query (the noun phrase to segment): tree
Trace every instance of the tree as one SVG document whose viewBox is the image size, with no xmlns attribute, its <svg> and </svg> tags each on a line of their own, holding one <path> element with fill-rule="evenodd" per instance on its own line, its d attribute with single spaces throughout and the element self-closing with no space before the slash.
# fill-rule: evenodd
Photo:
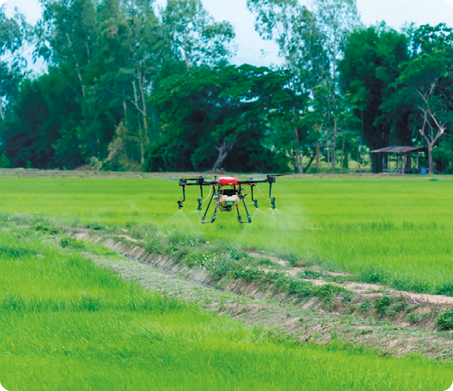
<svg viewBox="0 0 453 391">
<path fill-rule="evenodd" d="M 400 76 L 397 80 L 398 84 L 406 87 L 405 91 L 416 103 L 416 109 L 419 113 L 420 121 L 421 119 L 420 133 L 427 144 L 429 157 L 429 173 L 434 174 L 434 168 L 432 152 L 434 147 L 446 130 L 446 125 L 453 120 L 448 107 L 451 96 L 444 91 L 442 79 L 450 80 L 450 89 L 453 66 L 447 52 L 443 50 L 438 50 L 429 54 L 422 54 L 415 57 L 402 66 L 403 70 Z"/>
<path fill-rule="evenodd" d="M 315 88 L 322 80 L 326 62 L 326 58 L 323 48 L 324 37 L 320 32 L 316 24 L 314 15 L 304 6 L 300 5 L 297 0 L 247 0 L 248 9 L 255 15 L 255 29 L 265 40 L 273 40 L 279 46 L 279 55 L 284 61 L 284 68 L 290 76 L 290 87 L 295 94 L 307 101 L 310 95 L 315 96 Z M 311 118 L 303 112 L 307 105 L 292 108 L 293 118 L 288 124 L 293 135 L 293 147 L 296 172 L 304 173 L 304 168 L 302 164 L 304 153 L 311 152 L 312 162 L 316 153 L 312 142 L 316 145 L 317 139 L 311 132 L 307 132 L 307 124 L 306 119 Z"/>
<path fill-rule="evenodd" d="M 78 134 L 79 140 L 88 146 L 88 155 L 99 157 L 102 153 L 102 146 L 106 137 L 101 127 L 97 126 L 92 110 L 93 106 L 88 103 L 90 91 L 89 86 L 97 75 L 92 72 L 96 55 L 96 45 L 98 38 L 97 10 L 92 0 L 76 0 L 69 2 L 65 0 L 41 0 L 43 9 L 43 15 L 36 28 L 37 36 L 37 44 L 34 56 L 44 58 L 48 63 L 56 67 L 63 65 L 66 72 L 72 76 L 77 84 L 70 83 L 76 88 L 77 95 L 76 99 L 81 108 L 81 114 Z M 66 148 L 65 144 L 59 143 L 60 147 Z"/>
<path fill-rule="evenodd" d="M 162 13 L 162 19 L 163 25 L 171 40 L 174 52 L 176 56 L 182 59 L 185 63 L 187 70 L 192 66 L 198 66 L 203 64 L 209 66 L 218 65 L 227 63 L 232 53 L 231 43 L 235 37 L 233 26 L 228 22 L 224 21 L 216 23 L 203 7 L 201 0 L 168 0 L 165 8 Z"/>
<path fill-rule="evenodd" d="M 292 94 L 285 87 L 288 81 L 288 76 L 280 72 L 274 72 L 266 68 L 259 68 L 247 65 L 239 67 L 232 66 L 194 70 L 188 75 L 170 77 L 162 82 L 154 101 L 161 111 L 161 120 L 162 138 L 149 151 L 150 160 L 161 159 L 159 164 L 172 169 L 176 161 L 183 162 L 183 166 L 190 164 L 196 169 L 206 167 L 209 163 L 214 170 L 222 168 L 224 163 L 237 147 L 247 143 L 252 138 L 259 144 L 270 123 L 278 116 L 292 115 L 290 108 L 293 103 Z M 154 162 L 149 165 L 153 170 Z"/>
<path fill-rule="evenodd" d="M 148 101 L 159 74 L 162 68 L 164 59 L 167 54 L 168 43 L 165 39 L 162 29 L 152 7 L 151 1 L 145 0 L 122 6 L 113 0 L 100 11 L 100 35 L 99 42 L 103 56 L 105 72 L 94 84 L 95 98 L 102 94 L 103 100 L 113 102 L 124 116 L 124 130 L 131 133 L 129 139 L 136 139 L 139 149 L 139 161 L 143 165 L 145 151 L 150 139 L 150 110 Z M 136 138 L 132 135 L 137 132 Z M 115 127 L 120 124 L 116 122 Z"/>
<path fill-rule="evenodd" d="M 343 54 L 343 46 L 349 34 L 360 24 L 360 20 L 357 8 L 356 0 L 315 0 L 313 1 L 318 26 L 321 33 L 324 37 L 323 43 L 328 60 L 327 71 L 324 78 L 323 83 L 328 92 L 324 103 L 326 127 L 328 132 L 327 137 L 328 140 L 332 139 L 331 157 L 332 171 L 335 171 L 336 159 L 336 143 L 340 124 L 339 119 L 349 108 L 341 105 L 346 101 L 339 98 L 339 79 L 338 66 Z"/>
<path fill-rule="evenodd" d="M 26 65 L 26 61 L 21 57 L 19 52 L 24 44 L 32 39 L 31 27 L 25 21 L 25 17 L 17 12 L 13 18 L 7 18 L 0 8 L 0 120 L 4 122 L 6 114 L 4 106 L 10 99 L 17 90 L 20 82 L 24 75 L 23 70 Z"/>
<path fill-rule="evenodd" d="M 347 39 L 344 49 L 344 56 L 339 66 L 341 87 L 344 94 L 349 93 L 356 107 L 354 111 L 356 117 L 361 123 L 361 136 L 371 149 L 377 149 L 389 146 L 392 129 L 402 129 L 406 132 L 406 136 L 399 136 L 399 139 L 412 139 L 411 130 L 407 136 L 408 125 L 407 127 L 408 117 L 412 109 L 412 105 L 392 88 L 392 84 L 400 74 L 399 64 L 410 59 L 407 47 L 408 42 L 406 36 L 395 31 L 382 26 L 358 30 L 352 33 Z M 373 172 L 379 172 L 383 171 L 382 156 L 373 155 L 372 166 Z"/>
</svg>

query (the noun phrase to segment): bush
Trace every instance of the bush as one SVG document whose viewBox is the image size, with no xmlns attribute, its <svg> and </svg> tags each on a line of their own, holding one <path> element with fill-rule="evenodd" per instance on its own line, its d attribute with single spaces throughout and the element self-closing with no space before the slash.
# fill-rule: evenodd
<svg viewBox="0 0 453 391">
<path fill-rule="evenodd" d="M 453 328 L 453 309 L 450 309 L 440 314 L 438 317 L 436 321 L 436 325 L 440 327 L 441 329 L 446 330 L 452 330 Z"/>
<path fill-rule="evenodd" d="M 9 168 L 11 166 L 11 162 L 10 159 L 7 158 L 5 154 L 2 154 L 1 158 L 0 159 L 0 168 Z"/>
</svg>

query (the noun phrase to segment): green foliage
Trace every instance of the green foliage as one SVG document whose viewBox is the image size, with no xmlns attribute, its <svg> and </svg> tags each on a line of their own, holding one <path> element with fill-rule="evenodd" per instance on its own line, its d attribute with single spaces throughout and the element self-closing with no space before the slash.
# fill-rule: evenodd
<svg viewBox="0 0 453 391">
<path fill-rule="evenodd" d="M 11 165 L 11 160 L 6 157 L 5 154 L 2 154 L 0 160 L 0 168 L 9 168 Z"/>
<path fill-rule="evenodd" d="M 437 317 L 436 321 L 436 325 L 445 330 L 452 330 L 453 328 L 453 308 L 442 313 Z"/>
<path fill-rule="evenodd" d="M 290 111 L 292 96 L 285 86 L 289 79 L 284 73 L 263 68 L 244 65 L 239 67 L 233 66 L 193 70 L 190 75 L 172 76 L 162 81 L 153 102 L 161 113 L 160 137 L 148 147 L 145 167 L 146 171 L 186 171 L 189 167 L 195 170 L 216 169 L 225 168 L 229 170 L 248 171 L 270 170 L 288 171 L 288 160 L 282 151 L 268 148 L 264 144 L 264 136 L 271 131 L 270 124 L 274 118 L 283 117 Z"/>
<path fill-rule="evenodd" d="M 235 37 L 234 27 L 228 21 L 215 22 L 204 8 L 201 0 L 168 0 L 165 8 L 162 14 L 164 27 L 171 40 L 173 50 L 178 57 L 184 62 L 188 71 L 190 67 L 197 66 L 212 66 L 226 63 L 231 56 L 233 51 L 231 43 Z"/>
<path fill-rule="evenodd" d="M 412 134 L 407 125 L 411 106 L 406 102 L 397 100 L 390 85 L 394 82 L 400 73 L 399 65 L 409 58 L 407 36 L 382 26 L 356 30 L 347 38 L 344 51 L 344 57 L 339 66 L 343 89 L 351 94 L 351 98 L 356 104 L 355 114 L 360 121 L 360 129 L 363 133 L 364 140 L 371 149 L 376 149 L 389 146 L 393 138 L 398 145 L 411 145 Z M 382 157 L 377 154 L 373 154 L 373 172 L 382 172 Z M 392 129 L 395 133 L 391 134 Z"/>
<path fill-rule="evenodd" d="M 85 242 L 71 237 L 66 236 L 60 239 L 60 246 L 64 248 L 70 248 L 78 250 L 85 250 L 86 248 Z"/>
<path fill-rule="evenodd" d="M 393 302 L 393 298 L 386 296 L 384 296 L 380 298 L 375 300 L 374 307 L 376 311 L 377 314 L 382 315 L 386 315 L 388 311 L 390 306 Z"/>
<path fill-rule="evenodd" d="M 372 306 L 372 304 L 370 300 L 366 299 L 364 299 L 360 305 L 358 309 L 359 312 L 363 313 L 367 313 L 371 310 Z"/>
</svg>

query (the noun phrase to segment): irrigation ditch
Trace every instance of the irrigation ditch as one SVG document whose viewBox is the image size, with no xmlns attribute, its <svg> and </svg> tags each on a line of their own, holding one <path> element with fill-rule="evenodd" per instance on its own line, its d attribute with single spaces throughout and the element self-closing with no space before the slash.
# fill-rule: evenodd
<svg viewBox="0 0 453 391">
<path fill-rule="evenodd" d="M 115 228 L 108 232 L 92 227 L 71 227 L 52 224 L 39 218 L 40 223 L 32 216 L 3 217 L 2 228 L 18 235 L 50 242 L 69 253 L 80 252 L 86 259 L 111 270 L 125 279 L 137 282 L 146 290 L 155 291 L 184 301 L 196 303 L 205 310 L 211 310 L 220 315 L 232 317 L 248 324 L 268 330 L 270 337 L 291 338 L 302 344 L 334 344 L 347 348 L 374 350 L 378 355 L 401 357 L 421 355 L 438 360 L 453 360 L 453 323 L 452 319 L 453 297 L 437 295 L 420 294 L 394 290 L 380 284 L 368 284 L 358 281 L 351 275 L 322 271 L 315 266 L 295 264 L 276 255 L 266 254 L 266 259 L 260 259 L 260 249 L 247 249 L 250 265 L 216 271 L 215 267 L 221 266 L 221 262 L 212 264 L 210 268 L 196 262 L 185 251 L 165 252 L 144 242 L 126 229 Z M 109 249 L 109 256 L 103 255 L 103 251 L 91 251 L 92 246 Z M 210 247 L 211 243 L 205 242 L 203 246 Z M 241 263 L 230 259 L 233 265 Z"/>
<path fill-rule="evenodd" d="M 169 255 L 150 252 L 135 239 L 126 235 L 104 235 L 98 231 L 74 229 L 69 235 L 77 241 L 89 241 L 113 250 L 124 257 L 113 260 L 86 254 L 91 260 L 120 274 L 125 278 L 138 281 L 145 289 L 158 290 L 162 293 L 184 300 L 197 302 L 203 308 L 214 310 L 219 314 L 234 317 L 253 325 L 266 327 L 297 339 L 302 343 L 340 343 L 347 347 L 361 347 L 365 349 L 374 349 L 379 354 L 399 357 L 414 354 L 421 354 L 440 360 L 453 359 L 453 336 L 451 331 L 439 326 L 439 318 L 453 307 L 453 297 L 419 294 L 393 290 L 381 285 L 346 281 L 340 282 L 325 281 L 320 275 L 307 268 L 293 268 L 278 273 L 287 275 L 287 281 L 301 281 L 302 285 L 296 285 L 310 288 L 292 291 L 277 281 L 264 277 L 267 273 L 276 275 L 269 267 L 260 268 L 261 273 L 255 282 L 246 276 L 256 275 L 247 273 L 245 278 L 235 278 L 228 274 L 218 279 L 201 267 L 188 267 L 183 257 L 173 258 Z M 284 263 L 284 260 L 275 259 L 276 262 Z"/>
</svg>

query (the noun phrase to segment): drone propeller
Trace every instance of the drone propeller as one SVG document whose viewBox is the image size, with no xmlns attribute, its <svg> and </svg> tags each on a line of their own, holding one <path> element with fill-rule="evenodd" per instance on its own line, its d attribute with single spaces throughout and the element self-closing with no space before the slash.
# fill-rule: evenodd
<svg viewBox="0 0 453 391">
<path fill-rule="evenodd" d="M 179 179 L 175 178 L 158 178 L 161 179 L 175 181 L 179 181 Z"/>
<path fill-rule="evenodd" d="M 293 174 L 265 174 L 267 175 L 263 174 L 258 174 L 260 175 L 255 175 L 255 177 L 266 177 L 271 176 L 278 177 L 291 175 Z"/>
</svg>

